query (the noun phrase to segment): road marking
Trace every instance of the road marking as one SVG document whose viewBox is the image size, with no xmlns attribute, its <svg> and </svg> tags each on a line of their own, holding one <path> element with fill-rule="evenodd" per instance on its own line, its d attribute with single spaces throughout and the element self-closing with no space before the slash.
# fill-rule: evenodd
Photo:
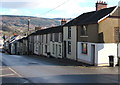
<svg viewBox="0 0 120 85">
<path fill-rule="evenodd" d="M 9 68 L 3 68 L 5 69 L 0 69 L 1 70 L 7 70 Z"/>
<path fill-rule="evenodd" d="M 23 77 L 14 70 L 12 68 L 8 67 L 9 69 L 20 77 L 22 78 Z"/>
<path fill-rule="evenodd" d="M 9 76 L 14 75 L 16 74 L 7 74 L 3 75 L 0 75 L 0 77 Z"/>
</svg>

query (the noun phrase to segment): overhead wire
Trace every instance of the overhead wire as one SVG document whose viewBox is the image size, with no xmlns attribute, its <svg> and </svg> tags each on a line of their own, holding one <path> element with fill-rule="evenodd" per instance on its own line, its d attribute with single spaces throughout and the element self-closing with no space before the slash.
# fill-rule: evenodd
<svg viewBox="0 0 120 85">
<path fill-rule="evenodd" d="M 46 12 L 41 14 L 41 15 L 45 15 L 52 11 L 56 9 L 69 2 L 71 0 L 67 0 L 65 1 L 59 5 L 54 8 L 51 9 Z"/>
</svg>

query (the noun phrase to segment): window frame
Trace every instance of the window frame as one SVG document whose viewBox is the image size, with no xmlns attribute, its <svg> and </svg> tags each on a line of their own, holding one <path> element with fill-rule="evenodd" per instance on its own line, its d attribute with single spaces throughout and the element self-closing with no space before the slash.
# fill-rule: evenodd
<svg viewBox="0 0 120 85">
<path fill-rule="evenodd" d="M 68 41 L 68 54 L 71 54 L 71 41 Z"/>
<path fill-rule="evenodd" d="M 62 42 L 62 33 L 59 33 L 59 42 Z"/>
<path fill-rule="evenodd" d="M 63 46 L 59 45 L 59 56 L 61 56 L 62 50 L 61 52 L 62 47 Z"/>
<path fill-rule="evenodd" d="M 56 54 L 54 53 L 55 49 L 55 44 L 53 44 L 52 54 Z"/>
<path fill-rule="evenodd" d="M 53 34 L 51 32 L 50 37 L 50 41 L 53 41 Z"/>
<path fill-rule="evenodd" d="M 71 39 L 71 26 L 69 26 L 68 29 L 68 39 Z"/>
<path fill-rule="evenodd" d="M 88 35 L 88 31 L 87 27 L 89 26 L 86 25 L 82 25 L 81 28 L 81 33 L 80 31 L 81 35 L 82 36 L 83 36 L 87 37 Z"/>
<path fill-rule="evenodd" d="M 120 41 L 120 27 L 114 27 L 114 38 L 115 42 L 119 43 Z"/>
<path fill-rule="evenodd" d="M 86 43 L 81 43 L 81 52 L 82 54 L 86 54 L 87 56 L 88 52 L 88 44 Z M 83 46 L 86 45 L 85 47 Z"/>
<path fill-rule="evenodd" d="M 46 43 L 48 43 L 48 34 L 46 34 Z"/>
</svg>

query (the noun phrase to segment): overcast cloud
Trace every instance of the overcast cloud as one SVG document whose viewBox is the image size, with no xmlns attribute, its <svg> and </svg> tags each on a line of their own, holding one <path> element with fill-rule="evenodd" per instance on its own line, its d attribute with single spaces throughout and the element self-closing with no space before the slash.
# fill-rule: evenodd
<svg viewBox="0 0 120 85">
<path fill-rule="evenodd" d="M 49 18 L 58 17 L 65 17 L 63 18 L 67 17 L 71 18 L 76 17 L 81 14 L 85 12 L 94 11 L 95 9 L 95 3 L 98 1 L 96 0 L 2 0 L 0 3 L 1 4 L 3 5 L 0 8 L 1 9 L 3 10 L 1 12 L 0 10 L 0 14 L 3 15 L 23 15 L 43 17 L 51 17 Z M 114 6 L 117 5 L 119 0 L 102 0 L 105 1 L 108 3 L 108 7 Z M 62 4 L 64 5 L 61 5 Z M 51 10 L 53 11 L 50 11 Z"/>
</svg>

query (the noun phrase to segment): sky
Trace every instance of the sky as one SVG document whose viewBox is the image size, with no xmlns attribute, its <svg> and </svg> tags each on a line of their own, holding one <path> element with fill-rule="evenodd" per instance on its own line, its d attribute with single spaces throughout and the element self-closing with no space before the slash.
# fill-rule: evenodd
<svg viewBox="0 0 120 85">
<path fill-rule="evenodd" d="M 0 3 L 0 15 L 15 15 L 32 16 L 48 18 L 74 18 L 78 16 L 83 13 L 93 11 L 95 11 L 95 3 L 101 0 L 1 0 Z M 108 6 L 109 7 L 116 6 L 120 0 L 103 0 L 103 1 L 107 2 Z"/>
</svg>

